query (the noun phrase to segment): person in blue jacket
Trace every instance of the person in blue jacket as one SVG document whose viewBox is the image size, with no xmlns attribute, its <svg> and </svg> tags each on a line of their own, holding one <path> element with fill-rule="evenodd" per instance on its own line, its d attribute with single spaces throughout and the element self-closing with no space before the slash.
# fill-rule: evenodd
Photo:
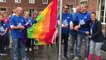
<svg viewBox="0 0 106 60">
<path fill-rule="evenodd" d="M 87 5 L 81 5 L 81 11 L 80 9 L 81 13 L 78 13 L 76 17 L 76 20 L 78 20 L 78 24 L 79 25 L 75 26 L 74 30 L 78 31 L 77 36 L 77 49 L 75 58 L 72 60 L 79 60 L 81 56 L 81 47 L 83 39 L 84 39 L 85 45 L 85 52 L 84 50 L 85 54 L 84 53 L 85 60 L 87 60 L 88 56 L 89 48 L 89 38 L 88 34 L 89 36 L 90 26 L 91 21 L 90 16 L 91 15 L 88 11 L 87 13 Z"/>
<path fill-rule="evenodd" d="M 74 50 L 75 44 L 77 47 L 77 31 L 75 30 L 74 29 L 75 26 L 78 25 L 78 21 L 76 19 L 77 14 L 80 13 L 80 6 L 78 6 L 80 5 L 76 6 L 75 10 L 76 8 L 76 12 L 73 13 L 73 19 L 74 20 L 70 21 L 70 55 L 73 56 L 75 51 L 76 54 L 76 47 Z"/>
<path fill-rule="evenodd" d="M 68 40 L 70 27 L 70 22 L 73 18 L 72 19 L 72 14 L 69 13 L 69 7 L 70 6 L 66 5 L 64 7 L 64 12 L 62 14 L 62 40 L 64 40 L 64 56 L 67 60 L 67 56 L 68 44 Z M 60 20 L 60 16 L 59 14 L 58 21 Z"/>
<path fill-rule="evenodd" d="M 19 60 L 19 49 L 21 53 L 22 60 L 27 60 L 26 51 L 25 50 L 25 46 L 22 39 L 23 39 L 24 35 L 23 29 L 24 30 L 26 28 L 25 25 L 26 23 L 24 17 L 22 16 L 23 10 L 21 7 L 17 7 L 16 10 L 16 11 L 15 15 L 11 17 L 10 22 L 11 33 L 12 35 L 13 45 L 14 47 L 13 48 L 14 60 Z"/>
<path fill-rule="evenodd" d="M 6 48 L 6 43 L 8 39 L 8 28 L 9 28 L 7 23 L 5 21 L 4 23 L 3 16 L 4 15 L 0 15 L 0 45 L 1 43 L 0 50 L 0 55 L 2 56 L 6 56 L 7 55 L 4 50 L 5 46 Z"/>
</svg>

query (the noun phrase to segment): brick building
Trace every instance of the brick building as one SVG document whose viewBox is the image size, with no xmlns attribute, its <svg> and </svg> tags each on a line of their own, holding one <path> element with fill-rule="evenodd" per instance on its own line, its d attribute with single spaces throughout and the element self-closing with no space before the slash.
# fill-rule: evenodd
<svg viewBox="0 0 106 60">
<path fill-rule="evenodd" d="M 78 5 L 83 4 L 88 4 L 88 10 L 91 11 L 96 11 L 98 4 L 97 6 L 98 2 L 97 4 L 98 0 L 62 0 L 64 1 L 63 4 L 69 4 L 71 7 L 72 8 Z M 92 5 L 93 5 L 93 6 L 92 7 Z"/>
<path fill-rule="evenodd" d="M 70 6 L 70 8 L 74 8 L 76 6 L 80 4 L 88 4 L 88 9 L 90 12 L 95 11 L 97 13 L 97 17 L 100 21 L 101 20 L 102 23 L 105 24 L 106 24 L 106 0 L 63 0 L 63 4 L 69 4 Z"/>
<path fill-rule="evenodd" d="M 63 0 L 63 4 L 69 4 L 70 6 L 70 8 L 72 8 L 80 4 L 88 4 L 88 9 L 90 12 L 95 11 L 97 15 L 98 20 L 100 20 L 101 21 L 103 26 L 102 25 L 103 29 L 104 30 L 102 30 L 106 38 L 106 0 Z"/>
<path fill-rule="evenodd" d="M 12 12 L 12 9 L 18 6 L 24 7 L 22 8 L 25 10 L 27 10 L 31 13 L 33 13 L 34 10 L 39 10 L 39 11 L 44 9 L 48 4 L 51 0 L 0 0 L 0 11 L 6 11 L 10 13 Z"/>
<path fill-rule="evenodd" d="M 18 6 L 22 6 L 24 10 L 27 10 L 31 13 L 33 13 L 34 10 L 39 10 L 39 11 L 44 9 L 48 4 L 51 0 L 0 0 L 0 11 L 8 11 L 10 14 L 12 11 L 12 9 Z M 71 8 L 72 8 L 80 4 L 88 4 L 88 9 L 90 12 L 95 11 L 96 11 L 98 16 L 97 16 L 99 20 L 100 20 L 104 23 L 106 23 L 106 0 L 63 0 L 63 4 L 69 4 Z"/>
</svg>

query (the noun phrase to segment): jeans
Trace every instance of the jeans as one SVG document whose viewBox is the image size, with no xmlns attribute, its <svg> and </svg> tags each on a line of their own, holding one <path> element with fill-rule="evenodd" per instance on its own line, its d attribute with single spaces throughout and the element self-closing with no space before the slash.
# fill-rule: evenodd
<svg viewBox="0 0 106 60">
<path fill-rule="evenodd" d="M 14 60 L 18 60 L 19 58 L 19 51 L 21 51 L 22 60 L 23 59 L 27 59 L 27 56 L 26 55 L 24 43 L 23 44 L 22 39 L 16 39 L 18 38 L 14 39 L 13 37 L 13 43 L 14 47 L 13 50 L 14 48 L 13 52 L 14 56 Z"/>
<path fill-rule="evenodd" d="M 32 48 L 34 44 L 34 39 L 27 38 L 26 44 L 26 48 Z"/>
<path fill-rule="evenodd" d="M 100 49 L 101 51 L 101 47 L 103 43 L 101 42 L 93 42 L 91 39 L 90 44 L 90 49 L 89 54 L 94 54 L 94 50 L 97 56 L 101 56 Z"/>
<path fill-rule="evenodd" d="M 1 44 L 1 48 L 0 46 L 1 50 L 0 53 L 4 53 L 4 49 L 6 46 L 6 41 L 8 37 L 8 34 L 4 34 L 6 35 L 0 36 Z"/>
<path fill-rule="evenodd" d="M 64 40 L 64 57 L 67 57 L 68 45 L 68 41 L 69 33 L 62 33 L 62 40 Z"/>
<path fill-rule="evenodd" d="M 84 39 L 85 45 L 85 53 L 84 54 L 86 59 L 88 57 L 89 51 L 89 37 L 85 34 L 79 34 L 78 32 L 78 34 L 77 37 L 78 35 L 77 40 L 77 48 L 76 55 L 77 57 L 81 57 L 81 47 L 83 39 Z"/>
<path fill-rule="evenodd" d="M 74 53 L 74 51 L 75 49 L 75 54 L 76 52 L 76 48 L 74 49 L 74 47 L 75 43 L 77 47 L 77 35 L 74 35 L 70 34 L 70 52 L 73 53 Z"/>
</svg>

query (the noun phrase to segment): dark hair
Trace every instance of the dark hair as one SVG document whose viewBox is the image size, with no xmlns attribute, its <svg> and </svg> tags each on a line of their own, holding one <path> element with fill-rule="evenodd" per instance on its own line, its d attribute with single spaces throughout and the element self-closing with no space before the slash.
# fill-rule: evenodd
<svg viewBox="0 0 106 60">
<path fill-rule="evenodd" d="M 66 6 L 67 6 L 69 10 L 69 5 L 67 4 L 63 6 Z M 63 8 L 64 8 L 65 7 L 63 7 Z"/>
<path fill-rule="evenodd" d="M 92 12 L 90 13 L 96 15 L 96 12 Z"/>
<path fill-rule="evenodd" d="M 4 21 L 1 21 L 1 26 L 5 25 L 4 24 Z"/>
</svg>

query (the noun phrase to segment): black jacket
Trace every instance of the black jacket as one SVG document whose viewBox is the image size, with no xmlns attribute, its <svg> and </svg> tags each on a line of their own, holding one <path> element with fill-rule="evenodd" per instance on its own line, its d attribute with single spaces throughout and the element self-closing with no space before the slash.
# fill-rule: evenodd
<svg viewBox="0 0 106 60">
<path fill-rule="evenodd" d="M 94 25 L 92 29 L 91 39 L 95 42 L 103 42 L 104 38 L 102 31 L 102 26 L 100 21 L 96 20 L 94 23 Z"/>
</svg>

